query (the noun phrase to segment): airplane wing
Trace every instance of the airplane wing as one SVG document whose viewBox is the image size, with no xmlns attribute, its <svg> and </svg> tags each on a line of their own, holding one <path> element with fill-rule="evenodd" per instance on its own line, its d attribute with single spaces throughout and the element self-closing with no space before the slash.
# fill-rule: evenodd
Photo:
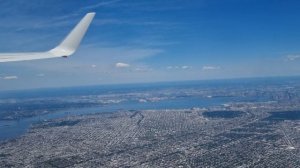
<svg viewBox="0 0 300 168">
<path fill-rule="evenodd" d="M 48 51 L 44 52 L 37 52 L 17 53 L 0 53 L 0 62 L 23 61 L 28 60 L 42 59 L 51 58 L 63 57 L 67 57 L 73 54 L 77 49 L 89 26 L 93 19 L 95 15 L 95 13 L 89 13 L 85 15 L 85 16 L 76 26 L 60 44 L 56 47 Z"/>
</svg>

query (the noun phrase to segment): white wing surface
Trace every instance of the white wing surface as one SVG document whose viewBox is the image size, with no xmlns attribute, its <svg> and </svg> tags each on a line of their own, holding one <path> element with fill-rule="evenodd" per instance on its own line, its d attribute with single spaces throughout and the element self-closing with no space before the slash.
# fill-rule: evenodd
<svg viewBox="0 0 300 168">
<path fill-rule="evenodd" d="M 85 16 L 76 26 L 60 44 L 56 47 L 50 50 L 45 52 L 41 52 L 13 53 L 0 53 L 0 62 L 1 62 L 22 61 L 40 59 L 52 58 L 63 57 L 67 57 L 73 54 L 77 49 L 89 26 L 93 19 L 95 15 L 95 13 L 89 13 L 85 15 Z"/>
</svg>

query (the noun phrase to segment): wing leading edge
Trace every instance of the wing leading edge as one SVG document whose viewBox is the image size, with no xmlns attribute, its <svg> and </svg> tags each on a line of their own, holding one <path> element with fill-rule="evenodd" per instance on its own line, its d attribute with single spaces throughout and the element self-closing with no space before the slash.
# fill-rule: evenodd
<svg viewBox="0 0 300 168">
<path fill-rule="evenodd" d="M 40 52 L 20 53 L 0 53 L 0 62 L 25 61 L 28 60 L 42 59 L 51 58 L 63 57 L 67 57 L 73 54 L 77 49 L 87 30 L 95 15 L 95 13 L 89 13 L 84 16 L 84 17 L 68 35 L 58 46 L 48 51 L 44 52 Z"/>
</svg>

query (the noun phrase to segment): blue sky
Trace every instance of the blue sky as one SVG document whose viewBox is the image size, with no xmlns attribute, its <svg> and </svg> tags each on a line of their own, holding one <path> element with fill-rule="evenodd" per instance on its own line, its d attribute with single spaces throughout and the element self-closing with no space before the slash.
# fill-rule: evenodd
<svg viewBox="0 0 300 168">
<path fill-rule="evenodd" d="M 300 9 L 299 11 L 300 1 L 291 0 L 175 0 L 53 0 L 0 0 L 0 52 L 44 51 L 56 46 L 85 14 L 92 11 L 98 13 L 78 52 L 68 59 L 54 59 L 22 62 L 0 63 L 0 90 L 8 90 L 34 88 L 124 83 L 168 81 L 215 79 L 248 77 L 283 76 L 300 75 Z"/>
</svg>

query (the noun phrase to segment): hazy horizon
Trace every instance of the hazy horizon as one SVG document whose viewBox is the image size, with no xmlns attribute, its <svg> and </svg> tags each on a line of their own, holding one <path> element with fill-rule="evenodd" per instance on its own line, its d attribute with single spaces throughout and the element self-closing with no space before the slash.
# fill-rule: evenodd
<svg viewBox="0 0 300 168">
<path fill-rule="evenodd" d="M 190 80 L 183 80 L 163 81 L 144 82 L 124 83 L 104 83 L 100 84 L 82 85 L 73 85 L 61 86 L 43 87 L 21 88 L 15 89 L 1 90 L 0 88 L 0 92 L 4 93 L 9 92 L 7 93 L 14 92 L 31 91 L 35 90 L 39 91 L 46 90 L 51 89 L 49 90 L 56 89 L 70 89 L 75 88 L 96 87 L 104 87 L 104 88 L 108 87 L 131 86 L 135 86 L 135 85 L 139 86 L 146 85 L 144 86 L 161 85 L 171 85 L 169 86 L 191 83 L 210 83 L 217 84 L 221 82 L 229 82 L 227 83 L 235 82 L 240 83 L 247 82 L 262 81 L 271 82 L 271 80 L 276 81 L 292 79 L 300 80 L 300 75 L 295 75 L 297 76 L 273 76 L 253 77 L 247 77 L 227 78 L 210 79 Z"/>
</svg>

